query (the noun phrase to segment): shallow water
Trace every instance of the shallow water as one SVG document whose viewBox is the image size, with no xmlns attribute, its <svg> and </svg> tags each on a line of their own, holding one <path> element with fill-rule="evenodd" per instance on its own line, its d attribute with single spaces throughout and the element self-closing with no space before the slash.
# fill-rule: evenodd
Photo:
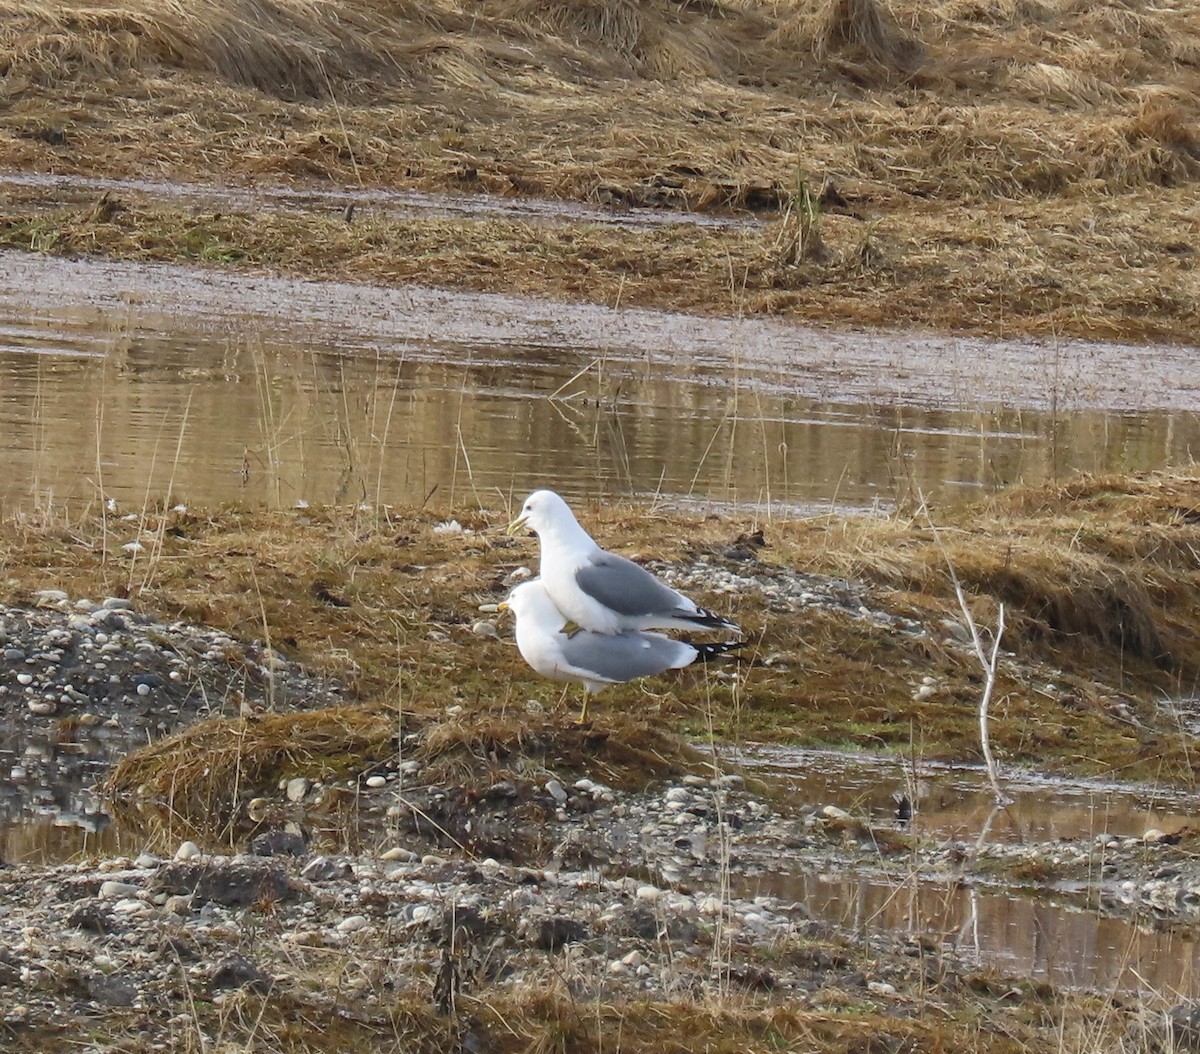
<svg viewBox="0 0 1200 1054">
<path fill-rule="evenodd" d="M 900 881 L 888 881 L 799 857 L 741 879 L 737 893 L 768 894 L 806 905 L 812 918 L 830 921 L 862 934 L 897 933 L 946 941 L 978 962 L 1008 974 L 1106 992 L 1152 991 L 1190 1000 L 1200 995 L 1200 935 L 1186 928 L 1165 926 L 1149 915 L 1131 922 L 1101 913 L 1094 889 L 1080 908 L 1077 886 L 1048 886 L 1026 895 L 915 873 Z M 912 766 L 901 758 L 782 748 L 763 748 L 745 752 L 739 759 L 772 789 L 772 800 L 783 809 L 835 804 L 880 826 L 912 831 L 941 844 L 971 846 L 984 835 L 988 843 L 1053 842 L 1092 838 L 1100 834 L 1139 838 L 1152 827 L 1171 834 L 1190 824 L 1200 809 L 1199 796 L 1151 786 L 1124 786 L 1103 781 L 1042 779 L 1030 774 L 1009 775 L 1006 787 L 1016 802 L 997 812 L 983 770 L 919 764 L 914 778 Z M 899 796 L 916 797 L 917 808 L 909 824 L 896 820 Z"/>
<path fill-rule="evenodd" d="M 1192 349 L 994 343 L 911 336 L 833 334 L 771 322 L 717 320 L 443 292 L 310 283 L 171 267 L 56 260 L 5 252 L 0 258 L 0 448 L 7 470 L 0 484 L 0 511 L 111 498 L 126 508 L 161 500 L 289 506 L 301 501 L 494 505 L 548 483 L 575 498 L 652 495 L 671 503 L 770 505 L 775 509 L 886 508 L 914 492 L 957 497 L 1082 470 L 1136 470 L 1189 463 L 1200 442 L 1200 391 L 1190 379 Z"/>
</svg>

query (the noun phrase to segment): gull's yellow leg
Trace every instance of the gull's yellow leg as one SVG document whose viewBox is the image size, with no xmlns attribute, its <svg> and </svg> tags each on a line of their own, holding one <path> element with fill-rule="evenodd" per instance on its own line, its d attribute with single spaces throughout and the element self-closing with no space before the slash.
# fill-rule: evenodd
<svg viewBox="0 0 1200 1054">
<path fill-rule="evenodd" d="M 573 621 L 568 620 L 558 632 L 566 635 L 568 639 L 572 638 L 577 634 L 582 632 L 582 628 Z"/>
</svg>

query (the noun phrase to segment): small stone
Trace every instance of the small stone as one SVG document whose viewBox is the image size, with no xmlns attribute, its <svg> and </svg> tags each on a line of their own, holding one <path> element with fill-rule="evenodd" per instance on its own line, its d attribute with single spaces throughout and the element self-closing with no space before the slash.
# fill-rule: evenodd
<svg viewBox="0 0 1200 1054">
<path fill-rule="evenodd" d="M 620 976 L 630 973 L 630 967 L 619 960 L 613 960 L 608 967 L 608 972 L 613 975 Z"/>
<path fill-rule="evenodd" d="M 182 843 L 174 855 L 174 859 L 178 861 L 184 861 L 189 860 L 201 855 L 201 850 L 194 842 L 189 840 Z"/>
<path fill-rule="evenodd" d="M 157 867 L 161 862 L 160 858 L 152 854 L 146 853 L 142 853 L 134 860 L 134 866 L 141 869 L 151 869 Z"/>
<path fill-rule="evenodd" d="M 141 887 L 128 883 L 110 880 L 102 883 L 98 894 L 101 899 L 110 899 L 115 900 L 134 896 L 141 892 Z"/>
<path fill-rule="evenodd" d="M 382 775 L 372 775 L 366 781 L 366 787 L 373 789 L 378 789 L 386 786 L 388 781 L 386 777 Z"/>
<path fill-rule="evenodd" d="M 132 610 L 134 605 L 129 599 L 116 597 L 106 597 L 101 603 L 101 607 L 106 610 Z"/>
<path fill-rule="evenodd" d="M 149 684 L 143 682 L 136 685 L 136 693 L 141 697 L 145 697 L 149 695 L 152 690 Z"/>
<path fill-rule="evenodd" d="M 18 683 L 24 686 L 27 686 L 31 684 L 33 680 L 33 676 L 28 673 L 19 673 L 17 676 Z"/>
<path fill-rule="evenodd" d="M 478 620 L 472 624 L 471 630 L 474 635 L 483 638 L 493 638 L 498 637 L 498 633 L 496 625 L 492 622 L 487 620 Z"/>
<path fill-rule="evenodd" d="M 296 777 L 287 781 L 285 789 L 286 796 L 289 801 L 296 803 L 302 801 L 309 791 L 310 785 L 310 781 L 304 777 Z"/>
<path fill-rule="evenodd" d="M 193 903 L 193 899 L 191 895 L 183 895 L 181 894 L 168 897 L 163 906 L 164 911 L 170 914 L 182 917 L 186 917 L 192 913 Z"/>
<path fill-rule="evenodd" d="M 655 902 L 660 898 L 662 891 L 653 885 L 641 885 L 635 891 L 635 896 L 638 900 L 649 903 Z"/>
<path fill-rule="evenodd" d="M 51 700 L 43 700 L 32 699 L 27 701 L 27 709 L 32 713 L 39 716 L 49 716 L 55 714 L 57 707 L 57 703 Z"/>
<path fill-rule="evenodd" d="M 664 799 L 670 803 L 682 803 L 689 802 L 693 796 L 686 788 L 680 787 L 672 787 L 667 790 L 664 795 Z"/>
<path fill-rule="evenodd" d="M 568 796 L 566 791 L 561 782 L 556 779 L 551 779 L 545 785 L 545 790 L 557 803 L 562 804 L 566 802 Z"/>
<path fill-rule="evenodd" d="M 349 878 L 353 876 L 353 869 L 350 863 L 346 861 L 336 861 L 324 856 L 317 856 L 303 867 L 300 873 L 303 878 L 316 883 Z"/>
<path fill-rule="evenodd" d="M 620 959 L 623 963 L 632 968 L 636 968 L 642 965 L 646 961 L 641 951 L 633 950 Z"/>
<path fill-rule="evenodd" d="M 410 919 L 413 924 L 423 923 L 433 918 L 436 914 L 436 909 L 430 905 L 424 904 L 413 906 L 410 913 Z"/>
<path fill-rule="evenodd" d="M 401 847 L 392 847 L 381 854 L 381 859 L 388 861 L 397 861 L 409 863 L 413 863 L 418 861 L 418 855 L 409 849 Z"/>
<path fill-rule="evenodd" d="M 1146 843 L 1157 843 L 1165 841 L 1169 836 L 1162 830 L 1155 828 L 1150 828 L 1143 833 L 1142 840 Z"/>
<path fill-rule="evenodd" d="M 936 693 L 936 689 L 933 685 L 927 684 L 923 684 L 919 686 L 914 694 L 916 699 L 921 700 L 925 700 L 930 698 Z"/>
<path fill-rule="evenodd" d="M 827 819 L 838 822 L 844 822 L 850 820 L 850 814 L 845 810 L 833 805 L 827 805 L 821 811 L 821 815 Z"/>
</svg>

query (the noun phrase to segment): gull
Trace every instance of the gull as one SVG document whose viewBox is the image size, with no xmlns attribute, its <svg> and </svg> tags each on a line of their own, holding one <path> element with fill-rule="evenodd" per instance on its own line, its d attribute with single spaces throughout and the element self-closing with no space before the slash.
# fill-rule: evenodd
<svg viewBox="0 0 1200 1054">
<path fill-rule="evenodd" d="M 563 632 L 567 620 L 549 596 L 542 579 L 534 579 L 516 586 L 498 609 L 512 611 L 516 620 L 515 638 L 520 654 L 534 671 L 552 680 L 581 683 L 585 691 L 579 722 L 586 722 L 590 695 L 607 686 L 686 667 L 698 659 L 705 660 L 741 646 L 741 642 L 693 644 L 651 632 L 629 631 L 607 634 L 584 630 L 569 635 Z"/>
<path fill-rule="evenodd" d="M 740 634 L 739 625 L 704 609 L 631 560 L 601 549 L 576 519 L 566 502 L 552 490 L 537 490 L 526 499 L 519 516 L 507 528 L 509 535 L 527 527 L 540 537 L 540 577 L 548 594 L 567 621 L 569 633 L 573 627 L 602 634 L 655 629 L 715 630 Z"/>
</svg>

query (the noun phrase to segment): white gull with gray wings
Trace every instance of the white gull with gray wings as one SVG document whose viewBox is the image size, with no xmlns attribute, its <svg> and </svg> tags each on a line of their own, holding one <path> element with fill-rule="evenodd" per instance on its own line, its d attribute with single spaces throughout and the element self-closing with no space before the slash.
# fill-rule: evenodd
<svg viewBox="0 0 1200 1054">
<path fill-rule="evenodd" d="M 516 587 L 499 608 L 512 611 L 516 618 L 515 640 L 522 657 L 537 673 L 554 680 L 581 683 L 586 691 L 580 721 L 587 720 L 587 697 L 607 686 L 686 667 L 698 659 L 707 659 L 738 647 L 740 643 L 692 644 L 655 633 L 631 631 L 609 634 L 581 630 L 569 635 L 563 632 L 566 620 L 547 593 L 541 580 L 535 579 Z"/>
<path fill-rule="evenodd" d="M 563 499 L 551 490 L 539 490 L 527 497 L 519 517 L 508 526 L 511 534 L 524 527 L 536 532 L 540 541 L 540 576 L 547 593 L 567 621 L 584 630 L 604 634 L 656 629 L 708 630 L 740 634 L 740 626 L 701 607 L 634 562 L 601 549 L 579 523 Z"/>
</svg>

